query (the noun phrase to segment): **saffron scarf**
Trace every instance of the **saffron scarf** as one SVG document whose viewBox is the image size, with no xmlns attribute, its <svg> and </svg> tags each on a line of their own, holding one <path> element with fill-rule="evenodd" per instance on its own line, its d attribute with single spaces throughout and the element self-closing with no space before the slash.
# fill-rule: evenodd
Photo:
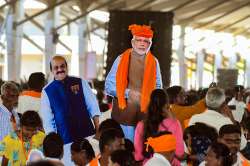
<svg viewBox="0 0 250 166">
<path fill-rule="evenodd" d="M 100 157 L 101 158 L 100 154 L 98 155 L 90 161 L 89 166 L 98 166 L 99 164 L 98 165 L 99 161 Z"/>
<path fill-rule="evenodd" d="M 41 93 L 34 91 L 23 91 L 21 94 L 21 96 L 29 96 L 37 98 L 41 98 Z"/>
<path fill-rule="evenodd" d="M 176 140 L 175 136 L 174 136 L 171 134 L 167 134 L 157 137 L 154 138 L 152 137 L 147 138 L 147 142 L 145 142 L 146 146 L 146 150 L 148 153 L 148 147 L 151 146 L 153 148 L 154 152 L 158 153 L 159 152 L 168 152 L 172 151 L 176 149 Z"/>
<path fill-rule="evenodd" d="M 143 83 L 141 91 L 141 98 L 140 105 L 142 113 L 147 111 L 147 107 L 150 99 L 151 92 L 155 89 L 156 85 L 156 61 L 154 57 L 149 50 L 145 58 L 144 76 L 143 79 Z M 120 61 L 117 71 L 116 78 L 116 88 L 118 101 L 118 105 L 121 110 L 124 110 L 126 107 L 125 91 L 128 85 L 128 77 L 129 67 L 130 57 L 132 49 L 130 48 L 125 51 L 122 55 Z"/>
</svg>

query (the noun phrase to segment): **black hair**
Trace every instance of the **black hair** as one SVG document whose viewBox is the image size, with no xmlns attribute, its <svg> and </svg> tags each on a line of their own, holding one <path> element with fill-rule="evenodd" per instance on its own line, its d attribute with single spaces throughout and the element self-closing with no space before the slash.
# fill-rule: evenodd
<svg viewBox="0 0 250 166">
<path fill-rule="evenodd" d="M 60 159 L 63 155 L 63 146 L 64 144 L 62 139 L 59 134 L 52 132 L 53 133 L 49 133 L 45 138 L 43 142 L 43 149 L 45 157 L 49 157 L 56 158 Z"/>
<path fill-rule="evenodd" d="M 101 100 L 103 100 L 105 96 L 103 90 L 102 89 L 98 89 L 97 92 L 96 97 L 99 103 L 103 101 Z"/>
<path fill-rule="evenodd" d="M 218 135 L 217 130 L 214 128 L 203 123 L 199 123 L 199 122 L 188 127 L 184 130 L 183 139 L 185 141 L 186 145 L 188 145 L 190 149 L 190 154 L 193 155 L 197 155 L 200 157 L 192 161 L 194 166 L 199 165 L 201 161 L 203 161 L 206 154 L 208 148 L 211 144 L 212 142 L 217 141 Z M 189 145 L 188 139 L 189 137 L 190 135 L 191 141 Z"/>
<path fill-rule="evenodd" d="M 225 145 L 221 143 L 215 142 L 210 145 L 210 149 L 216 154 L 216 158 L 218 159 L 222 159 L 222 166 L 231 166 L 233 163 L 233 159 L 229 149 L 226 145 Z"/>
<path fill-rule="evenodd" d="M 157 133 L 160 124 L 165 118 L 163 115 L 164 110 L 164 106 L 167 104 L 169 104 L 168 96 L 163 89 L 155 89 L 151 94 L 149 106 L 148 107 L 148 111 L 147 116 L 144 122 L 144 140 L 145 142 L 147 138 Z"/>
<path fill-rule="evenodd" d="M 132 153 L 136 151 L 135 150 L 133 142 L 128 139 L 125 139 L 125 149 Z"/>
<path fill-rule="evenodd" d="M 240 85 L 236 85 L 234 88 L 235 93 L 236 92 L 240 92 L 244 90 L 244 86 Z"/>
<path fill-rule="evenodd" d="M 107 119 L 105 120 L 100 124 L 99 129 L 98 129 L 100 133 L 101 133 L 106 130 L 110 129 L 114 129 L 118 130 L 123 133 L 122 129 L 119 123 L 113 119 Z"/>
<path fill-rule="evenodd" d="M 119 166 L 136 166 L 137 164 L 134 158 L 134 157 L 133 153 L 127 150 L 117 150 L 111 153 L 111 157 L 110 157 L 112 162 L 115 163 L 119 164 Z"/>
<path fill-rule="evenodd" d="M 174 104 L 176 100 L 176 98 L 177 98 L 179 93 L 180 93 L 183 88 L 180 86 L 172 86 L 168 88 L 167 89 L 166 91 L 169 97 L 169 102 L 170 104 Z"/>
<path fill-rule="evenodd" d="M 31 110 L 27 110 L 29 111 L 24 112 L 20 120 L 20 124 L 21 126 L 36 127 L 41 127 L 42 125 L 41 119 L 39 115 L 36 111 Z"/>
<path fill-rule="evenodd" d="M 240 126 L 232 124 L 228 124 L 223 126 L 222 126 L 219 131 L 219 136 L 220 138 L 224 136 L 226 134 L 235 134 L 236 133 L 241 135 L 241 130 Z"/>
<path fill-rule="evenodd" d="M 105 95 L 102 89 L 97 89 L 97 92 L 96 97 L 98 101 L 99 107 L 101 112 L 105 112 L 109 110 L 110 109 L 109 104 L 103 101 L 103 100 L 105 96 Z"/>
<path fill-rule="evenodd" d="M 250 117 L 246 117 L 248 118 L 244 118 L 242 122 L 242 124 L 243 128 L 248 130 L 249 133 L 250 131 Z"/>
<path fill-rule="evenodd" d="M 45 75 L 41 72 L 35 72 L 33 73 L 29 76 L 28 85 L 30 89 L 35 90 L 41 92 L 42 89 L 45 83 Z"/>
<path fill-rule="evenodd" d="M 230 88 L 229 88 L 225 90 L 226 102 L 227 103 L 229 103 L 232 99 L 234 96 L 234 90 Z"/>
<path fill-rule="evenodd" d="M 85 153 L 88 160 L 91 161 L 94 157 L 95 159 L 95 154 L 93 149 L 91 145 L 88 140 L 83 138 L 84 139 L 80 139 L 75 141 L 71 144 L 71 150 L 75 152 L 79 152 L 78 153 L 82 151 L 83 150 L 85 150 Z"/>
<path fill-rule="evenodd" d="M 120 131 L 116 129 L 110 129 L 106 130 L 102 132 L 100 137 L 99 144 L 100 152 L 103 153 L 105 149 L 105 145 L 108 145 L 112 143 L 110 142 L 112 142 L 117 138 L 124 138 L 124 134 Z"/>
<path fill-rule="evenodd" d="M 198 91 L 199 99 L 204 99 L 207 93 L 208 89 L 209 88 L 202 88 L 204 89 L 199 89 Z"/>
<path fill-rule="evenodd" d="M 29 166 L 54 166 L 56 165 L 52 162 L 47 160 L 39 160 L 41 161 L 32 162 L 26 165 Z"/>
<path fill-rule="evenodd" d="M 111 104 L 113 99 L 113 97 L 109 95 L 106 96 L 107 100 L 107 103 Z"/>
<path fill-rule="evenodd" d="M 191 137 L 205 137 L 209 138 L 212 142 L 216 141 L 218 137 L 218 134 L 216 129 L 210 126 L 209 126 L 204 123 L 197 122 L 197 123 L 186 128 L 184 131 L 183 137 L 184 141 L 188 139 L 188 135 L 189 133 Z"/>
<path fill-rule="evenodd" d="M 199 100 L 199 96 L 197 91 L 193 90 L 191 90 L 187 92 L 186 97 L 186 105 L 189 106 L 193 105 Z"/>
</svg>

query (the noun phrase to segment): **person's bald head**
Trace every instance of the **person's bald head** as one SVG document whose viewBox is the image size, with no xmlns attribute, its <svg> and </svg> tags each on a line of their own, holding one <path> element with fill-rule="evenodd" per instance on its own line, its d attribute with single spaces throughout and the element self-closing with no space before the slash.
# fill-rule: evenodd
<svg viewBox="0 0 250 166">
<path fill-rule="evenodd" d="M 51 61 L 50 64 L 50 69 L 52 73 L 54 76 L 55 80 L 61 80 L 65 79 L 66 75 L 67 77 L 68 71 L 66 59 L 62 56 L 54 56 Z"/>
</svg>

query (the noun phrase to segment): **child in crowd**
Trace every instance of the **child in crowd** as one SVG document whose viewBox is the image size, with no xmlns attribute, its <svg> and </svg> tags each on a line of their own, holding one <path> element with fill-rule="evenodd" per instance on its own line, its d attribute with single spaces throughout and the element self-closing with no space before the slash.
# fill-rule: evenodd
<svg viewBox="0 0 250 166">
<path fill-rule="evenodd" d="M 86 138 L 88 140 L 92 147 L 95 153 L 95 157 L 96 156 L 100 154 L 99 146 L 99 142 L 101 134 L 106 130 L 111 129 L 116 129 L 123 133 L 121 126 L 120 127 L 119 123 L 112 119 L 107 119 L 102 122 L 101 123 L 98 130 L 95 135 L 90 136 Z"/>
<path fill-rule="evenodd" d="M 76 165 L 80 166 L 84 166 L 88 164 L 91 160 L 95 158 L 95 154 L 93 149 L 91 145 L 88 140 L 84 139 L 83 139 L 76 141 L 71 144 L 71 155 L 72 160 Z"/>
<path fill-rule="evenodd" d="M 229 148 L 225 145 L 221 143 L 214 142 L 208 149 L 206 157 L 205 156 L 205 161 L 200 164 L 199 166 L 231 166 L 233 162 L 232 156 L 231 156 Z"/>
<path fill-rule="evenodd" d="M 110 157 L 110 161 L 109 162 L 110 166 L 137 166 L 137 164 L 134 158 L 133 152 L 132 154 L 131 151 L 125 150 L 119 149 L 121 150 L 117 150 L 112 153 Z"/>
<path fill-rule="evenodd" d="M 88 166 L 93 166 L 91 165 L 100 166 L 105 166 L 109 165 L 109 160 L 110 156 L 112 153 L 113 152 L 120 149 L 124 149 L 125 142 L 124 139 L 124 135 L 121 131 L 114 129 L 110 129 L 105 131 L 101 134 L 100 139 L 99 145 L 100 151 L 101 153 L 94 159 L 90 162 Z"/>
<path fill-rule="evenodd" d="M 14 166 L 18 166 L 25 165 L 28 158 L 28 156 L 29 152 L 33 149 L 38 149 L 42 150 L 42 145 L 45 135 L 44 133 L 38 130 L 40 126 L 41 122 L 41 120 L 37 112 L 33 111 L 26 111 L 21 118 L 20 123 L 21 128 L 20 130 L 16 132 L 12 132 L 4 138 L 2 142 L 0 144 L 0 155 L 3 156 L 2 165 L 3 166 L 11 165 Z"/>
<path fill-rule="evenodd" d="M 45 159 L 51 161 L 53 163 L 57 166 L 63 166 L 63 164 L 61 160 L 63 156 L 63 141 L 59 134 L 52 132 L 53 133 L 49 133 L 45 138 L 43 142 L 43 148 Z"/>
</svg>

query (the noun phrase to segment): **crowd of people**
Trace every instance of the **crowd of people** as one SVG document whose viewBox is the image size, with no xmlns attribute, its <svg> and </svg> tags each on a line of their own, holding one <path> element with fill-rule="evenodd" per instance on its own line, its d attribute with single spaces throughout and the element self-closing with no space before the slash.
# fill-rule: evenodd
<svg viewBox="0 0 250 166">
<path fill-rule="evenodd" d="M 67 62 L 63 56 L 54 56 L 50 63 L 50 69 L 55 79 L 46 84 L 45 76 L 42 72 L 31 73 L 28 82 L 28 89 L 23 90 L 13 81 L 4 82 L 1 86 L 0 125 L 0 153 L 2 166 L 64 166 L 76 165 L 81 166 L 174 166 L 250 166 L 250 90 L 238 85 L 231 89 L 222 89 L 212 82 L 209 88 L 187 91 L 180 86 L 174 86 L 163 88 L 159 63 L 150 51 L 153 36 L 153 32 L 149 26 L 142 25 L 132 25 L 128 27 L 133 36 L 131 42 L 132 48 L 127 50 L 117 57 L 105 81 L 105 89 L 100 89 L 95 96 L 87 81 L 80 78 L 68 75 L 68 67 Z"/>
</svg>

